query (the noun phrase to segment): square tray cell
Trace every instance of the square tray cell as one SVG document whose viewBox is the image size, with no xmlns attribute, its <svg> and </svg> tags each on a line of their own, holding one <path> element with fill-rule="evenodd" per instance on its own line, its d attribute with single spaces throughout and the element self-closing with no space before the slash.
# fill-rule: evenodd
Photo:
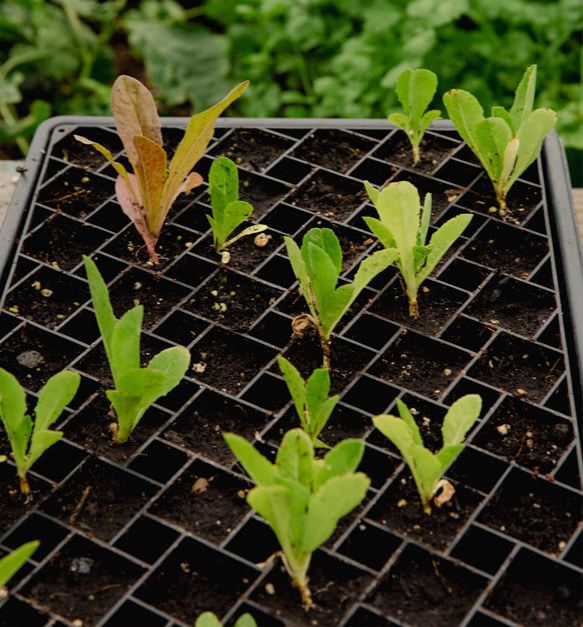
<svg viewBox="0 0 583 627">
<path fill-rule="evenodd" d="M 157 489 L 155 485 L 128 472 L 96 459 L 92 459 L 86 462 L 82 468 L 62 485 L 42 506 L 42 511 L 52 517 L 64 523 L 103 540 L 109 540 L 117 534 L 148 501 L 155 493 Z"/>
<path fill-rule="evenodd" d="M 268 413 L 248 404 L 212 390 L 203 390 L 168 426 L 162 434 L 163 438 L 222 465 L 228 467 L 233 465 L 235 458 L 223 438 L 223 432 L 233 432 L 252 441 L 256 432 L 261 432 L 265 426 L 272 418 Z"/>
<path fill-rule="evenodd" d="M 62 213 L 76 217 L 83 220 L 94 210 L 99 207 L 114 194 L 114 180 L 90 173 L 77 167 L 69 167 L 42 187 L 37 198 L 37 202 Z"/>
<path fill-rule="evenodd" d="M 25 239 L 23 246 L 24 253 L 47 264 L 65 270 L 70 270 L 81 262 L 82 255 L 91 253 L 105 242 L 110 234 L 99 228 L 93 227 L 86 223 L 79 222 L 59 213 L 55 213 L 43 223 L 41 227 Z"/>
<path fill-rule="evenodd" d="M 451 556 L 458 559 L 487 573 L 494 575 L 506 559 L 514 547 L 514 543 L 495 534 L 476 526 L 471 526 L 464 534 L 451 553 Z"/>
<path fill-rule="evenodd" d="M 146 580 L 135 593 L 136 597 L 192 625 L 202 611 L 212 611 L 223 617 L 256 578 L 260 571 L 224 551 L 217 550 L 193 538 L 184 538 L 182 541 Z"/>
<path fill-rule="evenodd" d="M 30 580 L 22 592 L 26 597 L 47 608 L 49 615 L 61 616 L 70 621 L 80 620 L 85 624 L 95 624 L 105 615 L 136 581 L 141 576 L 143 569 L 132 561 L 85 538 L 74 535 L 60 550 L 56 552 Z"/>
<path fill-rule="evenodd" d="M 498 276 L 491 279 L 465 309 L 465 313 L 487 323 L 501 326 L 520 335 L 528 337 L 533 337 L 541 327 L 553 314 L 556 308 L 556 301 L 553 293 L 525 282 L 506 276 Z"/>
<path fill-rule="evenodd" d="M 197 459 L 182 473 L 174 481 L 148 509 L 149 513 L 175 525 L 201 538 L 218 545 L 231 533 L 250 511 L 245 499 L 249 486 L 248 482 L 235 475 L 203 461 Z"/>
<path fill-rule="evenodd" d="M 285 197 L 293 187 L 286 183 L 278 182 L 277 180 L 249 172 L 239 172 L 239 179 L 240 182 L 239 187 L 240 200 L 245 201 L 251 204 L 253 208 L 252 220 L 256 221 L 269 211 L 274 205 Z"/>
<path fill-rule="evenodd" d="M 419 172 L 428 173 L 432 172 L 459 146 L 459 142 L 448 138 L 430 133 L 424 134 L 419 148 L 420 158 L 418 163 L 414 165 L 411 144 L 404 131 L 398 130 L 385 141 L 379 148 L 374 151 L 374 156 Z"/>
<path fill-rule="evenodd" d="M 485 324 L 483 324 L 464 315 L 460 314 L 454 318 L 445 330 L 441 333 L 440 337 L 448 342 L 467 349 L 471 351 L 479 351 L 492 337 L 495 331 L 495 327 Z"/>
<path fill-rule="evenodd" d="M 469 371 L 470 376 L 477 378 L 490 385 L 501 388 L 513 394 L 523 395 L 528 400 L 532 402 L 540 402 L 552 388 L 561 375 L 565 368 L 564 359 L 561 353 L 537 343 L 533 342 L 502 332 L 492 342 Z"/>
<path fill-rule="evenodd" d="M 277 351 L 267 345 L 224 329 L 217 327 L 212 329 L 201 338 L 191 349 L 192 360 L 188 375 L 204 384 L 213 386 L 221 391 L 236 395 L 275 357 Z"/>
<path fill-rule="evenodd" d="M 372 579 L 370 574 L 345 561 L 322 550 L 317 550 L 312 557 L 309 573 L 309 584 L 314 604 L 308 611 L 301 609 L 299 591 L 292 586 L 290 578 L 279 559 L 254 591 L 249 598 L 292 624 L 300 618 L 304 624 L 313 624 L 316 620 L 318 625 L 336 625 L 351 608 L 354 601 L 365 589 Z M 333 581 L 334 585 L 329 584 Z"/>
<path fill-rule="evenodd" d="M 548 243 L 546 238 L 538 234 L 499 222 L 491 220 L 464 249 L 461 255 L 470 260 L 488 267 L 502 273 L 511 275 L 519 278 L 526 279 L 548 253 Z"/>
<path fill-rule="evenodd" d="M 583 579 L 581 572 L 523 548 L 514 559 L 506 573 L 494 588 L 486 602 L 485 607 L 510 620 L 523 625 L 576 625 L 580 622 Z"/>
<path fill-rule="evenodd" d="M 357 524 L 338 548 L 338 552 L 356 561 L 373 570 L 380 571 L 394 552 L 402 545 L 402 539 L 390 533 L 378 526 L 369 522 L 362 522 Z"/>
<path fill-rule="evenodd" d="M 253 563 L 258 564 L 265 562 L 275 553 L 281 549 L 279 544 L 275 535 L 267 523 L 263 519 L 253 516 L 244 521 L 245 522 L 230 539 L 224 548 Z"/>
<path fill-rule="evenodd" d="M 581 494 L 560 486 L 540 477 L 536 477 L 516 468 L 510 473 L 478 517 L 478 521 L 496 530 L 533 546 L 554 556 L 561 552 L 576 531 L 583 503 Z"/>
<path fill-rule="evenodd" d="M 433 173 L 436 177 L 444 181 L 463 187 L 468 187 L 474 182 L 481 173 L 481 168 L 456 158 L 451 157 Z"/>
<path fill-rule="evenodd" d="M 305 161 L 311 164 L 320 166 L 339 173 L 344 173 L 352 167 L 375 146 L 375 142 L 342 130 L 328 129 L 318 129 L 310 133 L 292 152 L 292 156 Z"/>
<path fill-rule="evenodd" d="M 22 282 L 8 293 L 5 306 L 11 311 L 40 325 L 50 329 L 55 329 L 68 317 L 74 313 L 85 301 L 87 297 L 86 286 L 82 281 L 58 272 L 51 268 L 41 267 L 38 271 L 29 276 Z"/>
<path fill-rule="evenodd" d="M 102 127 L 88 126 L 78 126 L 71 132 L 59 139 L 52 149 L 52 155 L 64 161 L 92 171 L 104 166 L 108 163 L 105 157 L 95 149 L 82 143 L 75 139 L 74 135 L 78 135 L 99 143 L 108 149 L 114 155 L 124 148 L 116 132 Z M 66 127 L 56 128 L 55 138 L 66 132 Z"/>
<path fill-rule="evenodd" d="M 364 187 L 361 183 L 343 176 L 323 171 L 317 171 L 296 190 L 292 193 L 287 202 L 291 204 L 336 221 L 345 222 L 352 214 L 367 198 Z"/>
<path fill-rule="evenodd" d="M 573 426 L 571 422 L 531 404 L 515 398 L 507 397 L 473 438 L 472 444 L 506 458 L 534 471 L 546 474 L 553 470 L 569 447 L 573 439 Z"/>
<path fill-rule="evenodd" d="M 35 392 L 40 390 L 51 376 L 65 369 L 83 351 L 83 346 L 71 341 L 59 334 L 47 331 L 28 322 L 7 336 L 0 345 L 0 365 L 14 375 L 24 387 Z"/>
<path fill-rule="evenodd" d="M 221 269 L 202 286 L 182 306 L 185 310 L 223 325 L 235 331 L 247 331 L 258 318 L 282 295 L 284 291 L 257 280 L 253 280 L 237 272 L 225 269 Z"/>
<path fill-rule="evenodd" d="M 458 349 L 451 345 L 411 332 L 404 331 L 397 339 L 393 341 L 368 370 L 369 373 L 389 382 L 398 387 L 402 387 L 435 399 L 441 398 L 447 388 L 470 360 L 470 354 Z"/>
<path fill-rule="evenodd" d="M 266 174 L 287 183 L 296 184 L 300 183 L 304 178 L 312 172 L 313 168 L 305 162 L 287 157 L 283 157 L 272 166 L 267 169 Z"/>
<path fill-rule="evenodd" d="M 367 596 L 365 601 L 380 611 L 384 616 L 393 617 L 405 624 L 422 627 L 429 625 L 455 625 L 460 624 L 488 583 L 487 579 L 447 559 L 438 557 L 414 545 L 409 544 L 393 566 Z"/>
<path fill-rule="evenodd" d="M 176 540 L 180 534 L 169 526 L 158 521 L 146 515 L 142 515 L 120 536 L 114 544 L 115 547 L 149 564 L 155 563 L 168 549 Z"/>
<path fill-rule="evenodd" d="M 236 163 L 241 168 L 257 172 L 262 172 L 270 166 L 285 151 L 295 143 L 291 140 L 259 129 L 248 129 L 240 128 L 234 130 L 219 142 L 210 150 L 210 154 L 217 156 L 226 156 Z"/>
<path fill-rule="evenodd" d="M 408 298 L 404 292 L 400 281 L 394 280 L 383 293 L 379 295 L 369 308 L 370 312 L 403 326 L 412 328 L 426 335 L 437 335 L 440 331 L 458 311 L 466 301 L 468 297 L 467 293 L 428 278 L 418 292 L 419 317 L 415 318 L 409 315 Z"/>
</svg>

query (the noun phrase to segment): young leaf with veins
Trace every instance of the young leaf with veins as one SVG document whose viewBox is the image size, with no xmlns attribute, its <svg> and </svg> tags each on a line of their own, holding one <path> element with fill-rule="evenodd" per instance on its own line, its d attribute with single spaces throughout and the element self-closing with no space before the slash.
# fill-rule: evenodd
<svg viewBox="0 0 583 627">
<path fill-rule="evenodd" d="M 278 364 L 282 373 L 293 400 L 302 427 L 311 439 L 315 447 L 330 448 L 325 443 L 319 440 L 318 436 L 326 424 L 338 400 L 338 395 L 328 398 L 330 387 L 330 375 L 329 370 L 322 368 L 314 370 L 306 382 L 304 381 L 298 370 L 287 360 L 283 357 L 278 357 Z"/>
<path fill-rule="evenodd" d="M 80 376 L 77 372 L 66 371 L 55 374 L 49 379 L 40 391 L 34 412 L 34 423 L 30 415 L 26 415 L 26 393 L 15 377 L 0 367 L 0 416 L 10 443 L 20 482 L 21 493 L 30 495 L 30 488 L 26 474 L 47 449 L 61 439 L 63 432 L 53 431 L 48 428 L 58 419 L 64 408 L 74 398 L 80 383 Z"/>
<path fill-rule="evenodd" d="M 449 220 L 433 233 L 427 244 L 427 237 L 431 213 L 431 194 L 426 194 L 422 213 L 420 207 L 420 199 L 417 187 L 406 181 L 392 183 L 379 191 L 366 180 L 364 184 L 370 198 L 377 210 L 380 219 L 369 217 L 363 218 L 370 230 L 374 233 L 385 248 L 398 251 L 396 262 L 405 283 L 405 291 L 408 298 L 410 316 L 417 318 L 419 314 L 417 298 L 418 289 L 453 243 L 461 234 L 472 219 L 472 214 L 461 214 Z"/>
<path fill-rule="evenodd" d="M 392 415 L 380 415 L 373 418 L 373 423 L 399 450 L 409 467 L 417 487 L 425 514 L 431 514 L 430 501 L 435 496 L 434 503 L 439 506 L 451 499 L 455 490 L 449 481 L 441 478 L 445 470 L 463 449 L 463 439 L 478 418 L 481 411 L 482 403 L 481 396 L 474 394 L 467 394 L 453 403 L 445 416 L 442 426 L 443 445 L 439 452 L 434 454 L 424 446 L 418 426 L 406 405 L 398 398 L 396 402 L 400 418 Z M 440 495 L 436 495 L 441 490 Z"/>
<path fill-rule="evenodd" d="M 180 383 L 190 363 L 190 353 L 185 347 L 177 346 L 163 350 L 152 358 L 146 368 L 140 368 L 140 340 L 143 315 L 143 305 L 138 305 L 125 313 L 117 322 L 110 301 L 107 287 L 94 262 L 87 257 L 83 256 L 96 318 L 115 386 L 115 390 L 108 390 L 106 394 L 117 415 L 118 423 L 112 423 L 110 427 L 118 444 L 125 443 L 147 409 L 159 398 L 166 395 Z"/>
<path fill-rule="evenodd" d="M 437 110 L 426 111 L 436 92 L 438 80 L 434 73 L 426 69 L 418 69 L 414 70 L 406 69 L 401 72 L 397 80 L 396 91 L 399 100 L 402 105 L 404 112 L 393 113 L 387 117 L 392 123 L 404 130 L 411 144 L 413 155 L 413 163 L 417 164 L 420 158 L 419 147 L 424 134 L 431 123 L 440 117 L 441 111 Z"/>
<path fill-rule="evenodd" d="M 307 574 L 312 554 L 319 547 L 332 535 L 339 519 L 354 509 L 365 498 L 371 480 L 361 472 L 356 472 L 364 451 L 364 442 L 356 439 L 346 439 L 335 446 L 321 459 L 314 459 L 314 447 L 310 438 L 302 429 L 296 428 L 285 433 L 274 464 L 262 455 L 246 439 L 231 433 L 224 433 L 225 440 L 239 461 L 256 485 L 247 495 L 247 501 L 269 524 L 280 544 L 284 563 L 293 583 L 299 590 L 306 609 L 310 607 L 312 603 Z"/>
<path fill-rule="evenodd" d="M 337 236 L 330 228 L 312 228 L 303 236 L 301 250 L 291 237 L 284 238 L 291 265 L 311 314 L 304 314 L 316 328 L 319 334 L 323 353 L 323 368 L 330 368 L 330 340 L 331 334 L 337 324 L 369 282 L 392 263 L 397 257 L 397 250 L 379 250 L 361 262 L 352 282 L 337 287 L 342 267 L 342 252 Z"/>
<path fill-rule="evenodd" d="M 557 119 L 556 113 L 550 109 L 540 108 L 533 111 L 537 65 L 531 65 L 525 72 L 516 90 L 513 104 L 509 112 L 501 106 L 492 107 L 491 117 L 485 118 L 482 106 L 471 93 L 458 89 L 451 90 L 444 95 L 443 100 L 449 115 L 460 135 L 481 162 L 493 185 L 499 206 L 499 212 L 503 217 L 506 213 L 506 197 L 512 186 L 521 175 L 535 160 L 540 152 L 544 138 L 553 128 Z"/>
<path fill-rule="evenodd" d="M 0 561 L 0 601 L 7 597 L 8 591 L 5 586 L 9 581 L 22 567 L 37 549 L 40 543 L 37 539 L 23 544 L 5 556 Z"/>
<path fill-rule="evenodd" d="M 114 161 L 111 152 L 103 146 L 81 136 L 75 135 L 76 140 L 93 147 L 106 157 L 118 174 L 115 187 L 117 199 L 123 211 L 132 221 L 143 239 L 152 262 L 158 264 L 159 260 L 155 248 L 168 212 L 178 196 L 200 185 L 204 181 L 199 174 L 191 171 L 203 155 L 212 136 L 217 118 L 247 87 L 248 81 L 243 82 L 235 88 L 222 100 L 207 110 L 195 115 L 190 119 L 183 138 L 177 148 L 171 162 L 167 165 L 167 155 L 163 145 L 161 126 L 154 99 L 146 87 L 136 79 L 123 75 L 117 78 L 112 89 L 111 103 L 115 124 L 133 170 L 129 173 L 122 164 Z"/>
<path fill-rule="evenodd" d="M 225 249 L 242 237 L 258 233 L 267 230 L 267 225 L 253 225 L 245 229 L 231 239 L 227 239 L 236 228 L 252 214 L 253 208 L 249 203 L 239 200 L 239 183 L 238 170 L 233 161 L 226 157 L 220 157 L 212 163 L 209 173 L 209 194 L 211 199 L 212 217 L 207 215 L 213 234 L 213 243 L 217 253 L 221 254 L 222 262 L 227 264 L 230 259 L 230 253 Z"/>
</svg>

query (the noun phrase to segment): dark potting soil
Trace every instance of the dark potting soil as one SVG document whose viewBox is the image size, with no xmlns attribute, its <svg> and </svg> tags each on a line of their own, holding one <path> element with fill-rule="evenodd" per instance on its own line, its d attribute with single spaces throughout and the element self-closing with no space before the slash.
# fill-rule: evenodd
<svg viewBox="0 0 583 627">
<path fill-rule="evenodd" d="M 45 609 L 72 621 L 80 620 L 87 625 L 95 625 L 140 576 L 143 570 L 140 566 L 87 539 L 74 535 L 62 548 L 53 555 L 43 567 L 28 583 L 23 592 L 24 596 L 33 600 Z"/>
<path fill-rule="evenodd" d="M 360 160 L 374 146 L 374 142 L 368 140 L 355 134 L 340 130 L 318 130 L 309 134 L 290 155 L 297 158 L 338 172 L 344 173 Z"/>
<path fill-rule="evenodd" d="M 454 485 L 455 493 L 449 501 L 440 506 L 431 503 L 431 514 L 426 514 L 423 510 L 416 486 L 409 469 L 405 469 L 392 482 L 385 492 L 368 513 L 367 517 L 398 533 L 443 551 L 449 546 L 483 498 L 479 493 L 463 486 Z"/>
<path fill-rule="evenodd" d="M 374 153 L 375 157 L 424 173 L 430 173 L 436 170 L 443 160 L 457 148 L 459 144 L 449 139 L 431 134 L 427 134 L 421 139 L 419 154 L 419 162 L 414 165 L 411 144 L 403 131 L 397 129 Z"/>
<path fill-rule="evenodd" d="M 174 480 L 172 486 L 162 493 L 148 509 L 150 513 L 184 529 L 217 545 L 223 541 L 249 512 L 249 508 L 246 502 L 246 495 L 252 484 L 249 480 L 245 481 L 217 467 L 196 459 L 193 464 Z"/>
<path fill-rule="evenodd" d="M 260 432 L 271 419 L 269 414 L 240 401 L 236 401 L 211 390 L 204 390 L 194 401 L 181 411 L 163 433 L 165 439 L 227 467 L 234 463 L 235 459 L 223 437 L 223 432 L 233 432 L 249 440 L 253 439 L 255 433 Z"/>
</svg>

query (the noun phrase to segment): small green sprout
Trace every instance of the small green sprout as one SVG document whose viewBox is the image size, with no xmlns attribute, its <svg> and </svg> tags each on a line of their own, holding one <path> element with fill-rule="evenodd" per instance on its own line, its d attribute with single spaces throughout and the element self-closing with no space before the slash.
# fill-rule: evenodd
<svg viewBox="0 0 583 627">
<path fill-rule="evenodd" d="M 111 151 L 96 142 L 75 134 L 75 139 L 94 148 L 104 155 L 118 174 L 115 186 L 117 199 L 123 211 L 132 221 L 143 239 L 152 262 L 157 264 L 159 260 L 155 248 L 167 215 L 173 203 L 181 193 L 190 191 L 204 182 L 202 177 L 192 170 L 203 155 L 213 135 L 216 120 L 227 107 L 240 96 L 248 84 L 247 80 L 236 87 L 219 102 L 205 111 L 198 113 L 191 118 L 169 165 L 163 143 L 160 121 L 153 96 L 141 82 L 129 76 L 122 75 L 117 78 L 112 88 L 111 105 L 116 128 L 134 172 L 128 172 L 122 164 L 114 161 Z"/>
<path fill-rule="evenodd" d="M 13 375 L 0 367 L 0 416 L 10 443 L 20 482 L 20 487 L 23 494 L 30 495 L 30 488 L 26 474 L 47 449 L 61 439 L 63 432 L 51 431 L 49 427 L 57 420 L 64 408 L 74 398 L 80 383 L 80 374 L 70 371 L 61 372 L 52 376 L 40 391 L 34 412 L 34 425 L 32 418 L 26 414 L 26 393 Z"/>
<path fill-rule="evenodd" d="M 416 484 L 425 514 L 431 514 L 430 501 L 441 488 L 441 494 L 434 499 L 438 506 L 448 501 L 454 493 L 454 488 L 446 479 L 440 479 L 445 470 L 463 449 L 462 441 L 479 416 L 482 405 L 481 396 L 474 394 L 468 394 L 455 401 L 447 412 L 442 425 L 443 446 L 439 452 L 434 454 L 424 446 L 418 426 L 406 405 L 400 399 L 396 400 L 400 418 L 390 415 L 380 415 L 373 418 L 374 425 L 398 448 L 408 465 Z"/>
<path fill-rule="evenodd" d="M 295 428 L 285 434 L 277 453 L 274 465 L 242 437 L 229 433 L 224 434 L 225 440 L 245 470 L 257 485 L 247 494 L 247 501 L 269 524 L 276 536 L 282 549 L 282 558 L 293 583 L 299 590 L 306 609 L 312 604 L 307 575 L 312 553 L 332 535 L 339 519 L 354 509 L 364 499 L 371 480 L 361 472 L 355 472 L 361 460 L 364 450 L 364 442 L 356 439 L 345 439 L 328 452 L 323 459 L 315 459 L 312 441 L 302 429 Z"/>
<path fill-rule="evenodd" d="M 506 212 L 506 197 L 512 186 L 539 154 L 545 137 L 555 125 L 557 118 L 556 113 L 550 109 L 539 108 L 533 111 L 537 65 L 531 65 L 525 72 L 516 90 L 513 104 L 509 112 L 500 106 L 493 107 L 489 118 L 484 118 L 483 108 L 472 94 L 464 90 L 454 89 L 444 95 L 443 100 L 449 115 L 460 135 L 478 158 L 482 164 L 492 182 L 502 217 Z"/>
<path fill-rule="evenodd" d="M 13 576 L 17 573 L 36 550 L 41 543 L 37 540 L 25 543 L 7 555 L 0 559 L 0 601 L 7 597 L 8 592 L 5 586 Z"/>
<path fill-rule="evenodd" d="M 267 225 L 253 225 L 245 229 L 233 238 L 227 240 L 233 231 L 252 214 L 253 208 L 249 203 L 239 200 L 239 183 L 238 170 L 233 161 L 226 157 L 220 157 L 212 163 L 209 173 L 209 192 L 211 199 L 212 217 L 207 215 L 213 234 L 213 244 L 217 252 L 221 255 L 223 263 L 228 263 L 230 255 L 226 248 L 242 237 L 267 230 Z"/>
<path fill-rule="evenodd" d="M 418 69 L 414 70 L 406 69 L 401 72 L 397 80 L 396 91 L 399 100 L 403 107 L 404 113 L 393 113 L 387 117 L 392 123 L 404 130 L 411 144 L 413 153 L 413 163 L 417 164 L 420 158 L 419 146 L 425 132 L 432 122 L 440 117 L 441 111 L 437 110 L 425 111 L 436 93 L 438 79 L 434 73 L 426 69 Z"/>
<path fill-rule="evenodd" d="M 405 289 L 409 304 L 409 314 L 416 319 L 419 315 L 417 299 L 418 289 L 453 243 L 461 234 L 472 219 L 472 214 L 461 214 L 449 220 L 433 233 L 427 245 L 426 243 L 431 213 L 431 194 L 426 194 L 422 213 L 420 209 L 420 199 L 418 191 L 415 186 L 406 181 L 391 183 L 381 190 L 377 190 L 366 180 L 364 184 L 370 198 L 377 210 L 380 220 L 369 217 L 363 218 L 370 229 L 378 238 L 385 248 L 398 251 L 397 265 L 405 282 Z"/>
<path fill-rule="evenodd" d="M 221 622 L 213 612 L 207 611 L 199 615 L 195 623 L 195 627 L 222 627 Z M 252 615 L 248 613 L 244 613 L 234 623 L 233 627 L 257 627 L 257 624 Z"/>
<path fill-rule="evenodd" d="M 147 409 L 159 398 L 165 395 L 178 385 L 188 368 L 190 361 L 190 353 L 185 347 L 177 346 L 163 350 L 151 359 L 147 368 L 140 368 L 140 339 L 143 314 L 143 306 L 139 305 L 126 312 L 117 322 L 109 298 L 107 287 L 94 262 L 87 257 L 83 256 L 86 271 L 89 283 L 95 314 L 116 389 L 106 391 L 107 396 L 116 411 L 118 423 L 112 423 L 110 427 L 118 443 L 124 443 L 137 425 Z"/>
<path fill-rule="evenodd" d="M 310 313 L 297 318 L 308 318 L 318 331 L 323 353 L 323 368 L 330 368 L 330 337 L 334 328 L 361 292 L 373 278 L 388 267 L 397 257 L 397 250 L 380 250 L 361 262 L 352 283 L 337 287 L 342 267 L 342 252 L 337 236 L 330 228 L 312 228 L 303 236 L 301 250 L 290 236 L 284 238 L 291 265 L 309 309 Z"/>
<path fill-rule="evenodd" d="M 314 370 L 306 383 L 298 371 L 286 358 L 278 357 L 278 364 L 294 402 L 295 407 L 303 429 L 310 437 L 315 447 L 330 448 L 317 438 L 326 424 L 338 400 L 338 395 L 328 398 L 330 387 L 330 375 L 328 370 L 324 368 Z"/>
</svg>

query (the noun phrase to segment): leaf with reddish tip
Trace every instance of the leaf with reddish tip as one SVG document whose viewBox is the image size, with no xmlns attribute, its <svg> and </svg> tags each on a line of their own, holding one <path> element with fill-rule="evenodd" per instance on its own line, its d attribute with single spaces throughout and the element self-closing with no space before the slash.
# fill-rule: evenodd
<svg viewBox="0 0 583 627">
<path fill-rule="evenodd" d="M 192 172 L 182 184 L 170 202 L 170 207 L 181 193 L 187 193 L 193 189 L 201 185 L 204 181 L 203 177 L 197 172 Z"/>
<path fill-rule="evenodd" d="M 154 99 L 148 89 L 139 81 L 123 74 L 117 78 L 112 88 L 111 104 L 117 130 L 130 161 L 135 168 L 138 157 L 134 142 L 134 136 L 139 135 L 143 136 L 160 146 L 163 145 L 160 122 Z"/>
<path fill-rule="evenodd" d="M 176 197 L 178 191 L 185 179 L 203 155 L 209 142 L 213 135 L 216 120 L 227 107 L 242 94 L 249 82 L 245 81 L 232 90 L 224 99 L 207 110 L 196 115 L 191 118 L 184 135 L 169 166 L 169 174 L 166 182 L 163 199 L 163 206 L 169 207 L 172 199 Z"/>
<path fill-rule="evenodd" d="M 158 237 L 160 233 L 166 213 L 160 205 L 161 197 L 167 174 L 167 162 L 165 149 L 144 136 L 136 135 L 134 139 L 134 145 L 138 159 L 134 165 L 143 204 L 143 210 L 147 223 L 148 229 L 153 236 Z"/>
</svg>

